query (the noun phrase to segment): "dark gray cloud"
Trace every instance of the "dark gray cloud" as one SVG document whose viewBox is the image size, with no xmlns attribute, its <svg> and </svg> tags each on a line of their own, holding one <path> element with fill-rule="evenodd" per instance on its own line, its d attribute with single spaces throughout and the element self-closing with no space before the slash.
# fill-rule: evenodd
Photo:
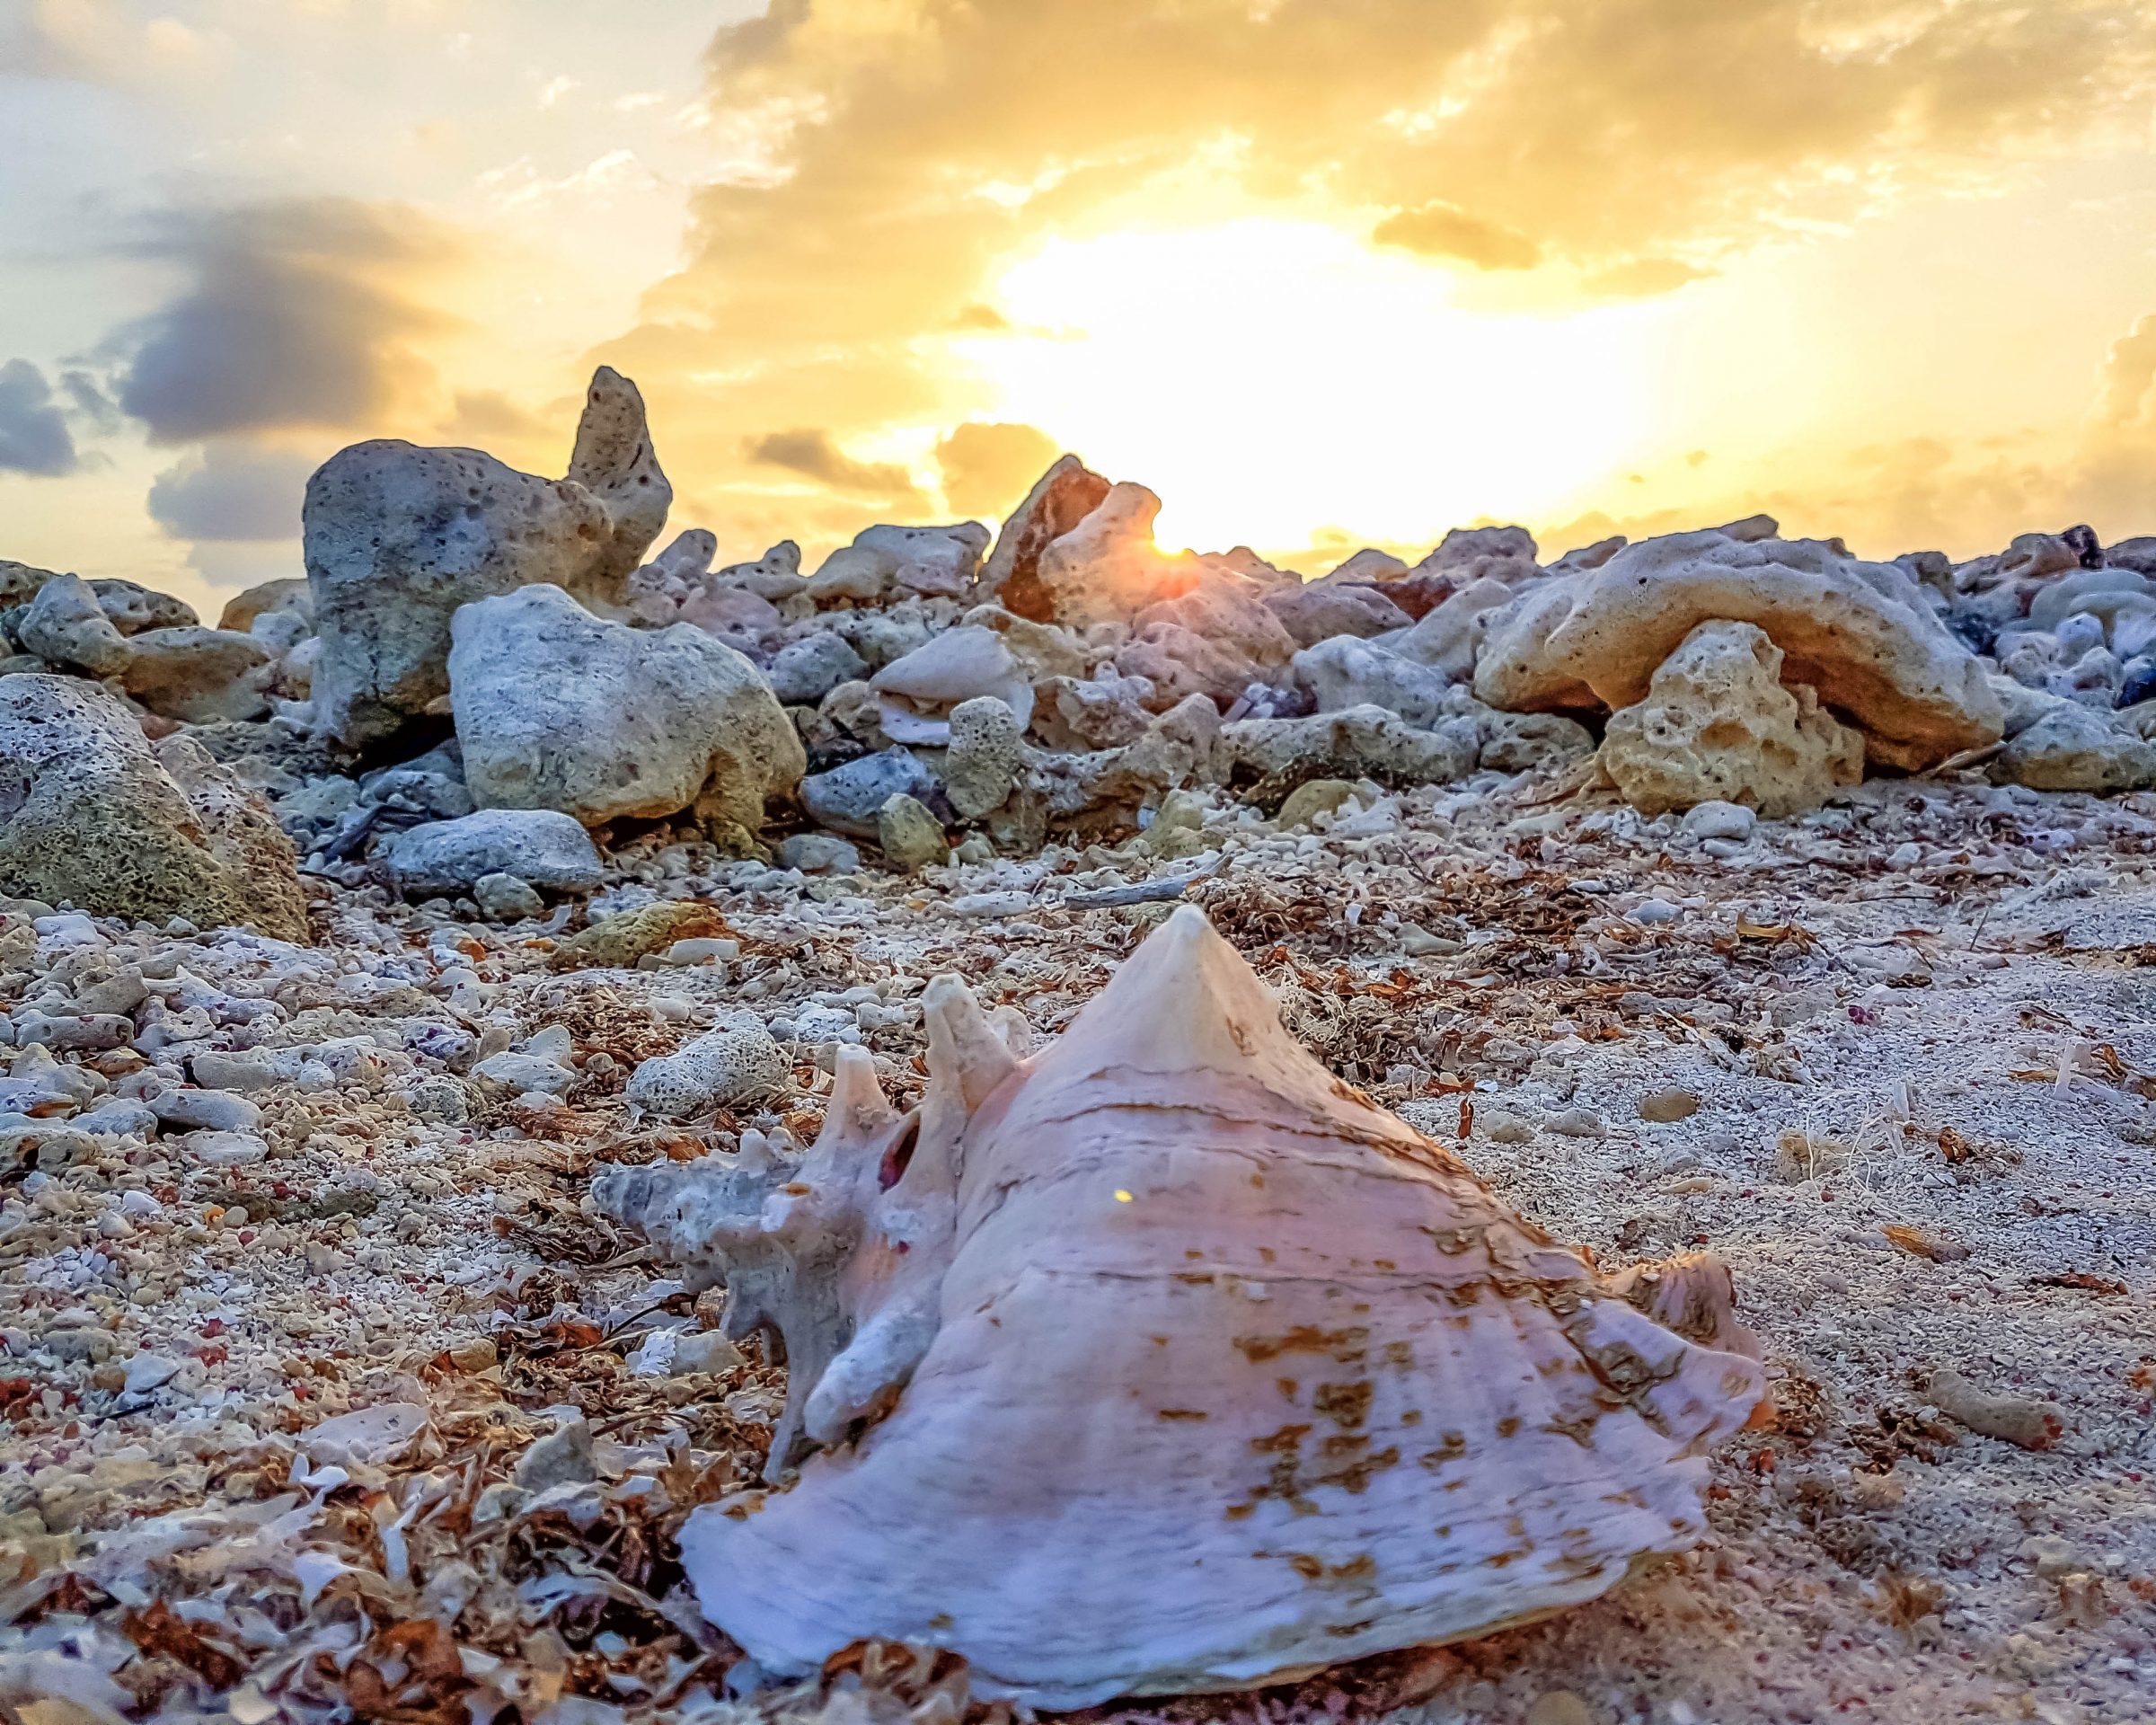
<svg viewBox="0 0 2156 1725">
<path fill-rule="evenodd" d="M 172 536 L 199 542 L 264 542 L 296 539 L 300 530 L 300 509 L 305 482 L 319 463 L 315 457 L 287 449 L 261 447 L 242 439 L 222 439 L 191 453 L 155 479 L 147 496 L 148 513 Z"/>
<path fill-rule="evenodd" d="M 76 471 L 80 458 L 66 417 L 41 370 L 26 359 L 15 358 L 0 365 L 0 471 L 44 477 L 62 477 Z"/>
<path fill-rule="evenodd" d="M 151 243 L 148 252 L 182 263 L 190 279 L 178 297 L 128 332 L 116 392 L 120 408 L 145 423 L 154 442 L 171 442 L 292 427 L 350 427 L 382 419 L 405 393 L 430 376 L 410 343 L 443 321 L 409 296 L 408 282 L 454 258 L 457 243 L 430 220 L 401 207 L 325 199 L 286 201 L 190 217 Z"/>
</svg>

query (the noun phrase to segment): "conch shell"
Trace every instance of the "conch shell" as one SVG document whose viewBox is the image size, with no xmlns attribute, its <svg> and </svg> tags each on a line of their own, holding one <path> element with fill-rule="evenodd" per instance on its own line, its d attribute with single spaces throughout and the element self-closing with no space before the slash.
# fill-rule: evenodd
<svg viewBox="0 0 2156 1725">
<path fill-rule="evenodd" d="M 1764 1393 L 1718 1265 L 1693 1260 L 1665 1284 L 1613 1290 L 1584 1258 L 1513 1214 L 1454 1158 L 1332 1077 L 1286 1033 L 1262 984 L 1195 907 L 1179 908 L 1056 1042 L 1027 1059 L 953 977 L 926 993 L 930 1086 L 918 1113 L 891 1118 L 863 1051 L 845 1048 L 823 1134 L 797 1164 L 755 1145 L 739 1159 L 614 1171 L 600 1181 L 600 1204 L 729 1287 L 731 1326 L 779 1331 L 791 1375 L 773 1478 L 808 1452 L 792 1485 L 699 1508 L 684 1533 L 684 1560 L 705 1614 L 774 1674 L 805 1670 L 864 1637 L 949 1647 L 970 1661 L 978 1687 L 1048 1707 L 1085 1706 L 1112 1696 L 1255 1686 L 1381 1650 L 1480 1635 L 1600 1596 L 1644 1559 L 1699 1542 L 1707 1441 L 1741 1425 Z M 1699 1342 L 1662 1327 L 1640 1305 L 1683 1309 Z"/>
</svg>

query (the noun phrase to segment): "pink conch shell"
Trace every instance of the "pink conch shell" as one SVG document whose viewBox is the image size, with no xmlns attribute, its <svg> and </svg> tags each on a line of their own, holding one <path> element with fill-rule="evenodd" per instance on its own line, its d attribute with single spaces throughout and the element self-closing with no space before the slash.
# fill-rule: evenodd
<svg viewBox="0 0 2156 1725">
<path fill-rule="evenodd" d="M 928 994 L 931 1090 L 918 1118 L 887 1120 L 862 1053 L 849 1050 L 823 1137 L 799 1165 L 763 1175 L 720 1162 L 608 1175 L 600 1199 L 684 1258 L 734 1278 L 730 1298 L 783 1332 L 794 1382 L 778 1464 L 814 1444 L 791 1487 L 698 1509 L 685 1529 L 683 1557 L 706 1615 L 774 1673 L 806 1669 L 862 1637 L 946 1645 L 968 1658 L 981 1688 L 1059 1708 L 1132 1694 L 1250 1686 L 1381 1650 L 1479 1635 L 1599 1596 L 1644 1558 L 1700 1542 L 1706 1442 L 1741 1425 L 1764 1392 L 1756 1361 L 1674 1334 L 1601 1283 L 1586 1260 L 1512 1214 L 1453 1158 L 1335 1080 L 1286 1032 L 1261 983 L 1196 908 L 1179 908 L 1057 1041 L 1022 1060 L 953 978 Z M 1666 1287 L 1722 1340 L 1737 1337 L 1726 1279 L 1692 1269 Z"/>
</svg>

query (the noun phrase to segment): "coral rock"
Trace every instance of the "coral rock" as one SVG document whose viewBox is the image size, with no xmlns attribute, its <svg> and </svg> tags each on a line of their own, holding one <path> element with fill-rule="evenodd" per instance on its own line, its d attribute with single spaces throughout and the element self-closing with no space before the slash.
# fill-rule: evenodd
<svg viewBox="0 0 2156 1725">
<path fill-rule="evenodd" d="M 627 578 L 663 523 L 666 484 L 652 460 L 633 386 L 601 367 L 579 435 L 570 477 L 554 482 L 522 473 L 474 449 L 420 447 L 396 439 L 363 442 L 340 451 L 309 480 L 303 511 L 304 553 L 323 647 L 314 685 L 324 721 L 340 739 L 355 745 L 389 737 L 446 691 L 451 617 L 461 606 L 534 583 L 548 583 L 608 608 L 623 604 Z"/>
<path fill-rule="evenodd" d="M 1109 482 L 1086 469 L 1075 456 L 1065 455 L 1055 462 L 1004 523 L 977 580 L 980 594 L 1024 618 L 1046 622 L 1056 615 L 1053 597 L 1042 588 L 1039 577 L 1040 558 L 1050 544 L 1074 529 L 1109 494 Z"/>
<path fill-rule="evenodd" d="M 1596 571 L 1530 586 L 1491 625 L 1475 667 L 1475 694 L 1490 705 L 1513 710 L 1619 709 L 1640 702 L 1656 670 L 1699 623 L 1719 620 L 1746 622 L 1763 630 L 1787 656 L 1786 678 L 1817 689 L 1820 700 L 1862 728 L 1871 758 L 1914 770 L 2001 736 L 2001 710 L 1975 659 L 1945 629 L 1904 569 L 1853 559 L 1834 542 L 1736 537 L 1724 529 L 1650 539 L 1624 548 Z"/>
<path fill-rule="evenodd" d="M 765 798 L 791 792 L 806 768 L 800 738 L 756 668 L 738 651 L 687 624 L 651 632 L 595 618 L 560 588 L 542 584 L 467 606 L 455 618 L 448 670 L 467 783 L 482 807 L 560 809 L 592 827 L 623 817 L 659 817 L 690 807 L 752 833 L 763 823 Z"/>
<path fill-rule="evenodd" d="M 1600 757 L 1604 769 L 1628 801 L 1650 815 L 1714 801 L 1741 803 L 1772 818 L 1817 809 L 1837 789 L 1862 779 L 1863 739 L 1822 710 L 1813 689 L 1782 685 L 1784 655 L 1758 627 L 1742 623 L 1706 623 L 1694 629 L 1655 673 L 1643 702 L 1618 712 L 1609 721 Z"/>
<path fill-rule="evenodd" d="M 1062 1037 L 1034 1058 L 950 977 L 924 994 L 930 1086 L 916 1114 L 891 1119 L 865 1052 L 844 1048 L 822 1136 L 798 1163 L 757 1140 L 738 1157 L 619 1170 L 595 1183 L 598 1204 L 729 1291 L 729 1331 L 778 1330 L 791 1370 L 773 1477 L 808 1447 L 792 1487 L 696 1510 L 683 1535 L 683 1561 L 706 1615 L 773 1672 L 807 1671 L 863 1637 L 952 1648 L 987 1691 L 1064 1708 L 1117 1695 L 1255 1686 L 1383 1650 L 1460 1639 L 1531 1621 L 1609 1591 L 1642 1561 L 1703 1539 L 1704 1445 L 1743 1423 L 1764 1390 L 1758 1364 L 1666 1330 L 1602 1284 L 1586 1259 L 1510 1212 L 1456 1160 L 1338 1082 L 1288 1036 L 1260 982 L 1193 907 L 1173 914 Z"/>
<path fill-rule="evenodd" d="M 0 677 L 0 879 L 10 894 L 72 904 L 92 914 L 159 920 L 182 916 L 203 928 L 238 923 L 288 941 L 306 938 L 307 916 L 290 845 L 265 806 L 190 738 L 174 736 L 154 750 L 124 704 L 92 684 L 44 673 Z"/>
</svg>

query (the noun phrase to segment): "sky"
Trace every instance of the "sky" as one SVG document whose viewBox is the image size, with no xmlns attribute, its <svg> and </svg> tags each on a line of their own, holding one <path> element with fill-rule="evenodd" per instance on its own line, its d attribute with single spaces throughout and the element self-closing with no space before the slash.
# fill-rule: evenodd
<svg viewBox="0 0 2156 1725">
<path fill-rule="evenodd" d="M 681 526 L 711 527 L 730 562 L 793 536 L 813 558 L 875 520 L 998 519 L 1060 451 L 1162 494 L 1164 544 L 1256 549 L 1313 575 L 1365 543 L 1418 558 L 1452 526 L 1523 521 L 1546 550 L 1767 512 L 1874 555 L 1934 547 L 1961 557 L 2086 519 L 2107 539 L 2156 532 L 2156 6 L 2124 0 L 0 0 L 0 558 L 147 582 L 206 606 L 252 581 L 297 573 L 304 481 L 337 447 L 368 436 L 475 446 L 529 472 L 561 473 L 590 367 L 611 362 L 643 388 Z"/>
</svg>

